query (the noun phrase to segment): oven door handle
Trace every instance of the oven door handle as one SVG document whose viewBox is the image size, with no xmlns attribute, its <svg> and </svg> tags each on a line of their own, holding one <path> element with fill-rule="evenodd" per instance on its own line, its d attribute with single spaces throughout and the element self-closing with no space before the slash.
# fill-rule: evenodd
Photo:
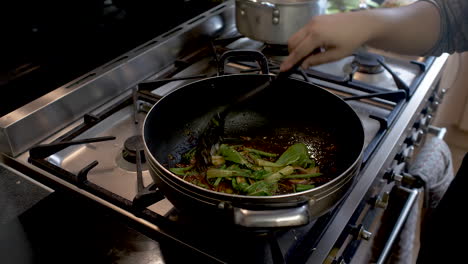
<svg viewBox="0 0 468 264">
<path fill-rule="evenodd" d="M 396 187 L 410 194 L 409 195 L 401 213 L 397 220 L 395 225 L 376 263 L 377 264 L 383 264 L 387 257 L 394 243 L 404 224 L 409 215 L 414 204 L 417 199 L 419 193 L 417 189 L 410 189 L 400 186 Z"/>
<path fill-rule="evenodd" d="M 434 135 L 440 139 L 443 139 L 447 131 L 447 129 L 443 127 L 438 127 L 430 125 L 428 127 L 428 132 Z"/>
</svg>

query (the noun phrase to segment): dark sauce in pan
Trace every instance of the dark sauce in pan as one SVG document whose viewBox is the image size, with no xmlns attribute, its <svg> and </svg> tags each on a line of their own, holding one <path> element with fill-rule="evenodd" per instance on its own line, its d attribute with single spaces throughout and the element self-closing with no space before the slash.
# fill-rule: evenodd
<svg viewBox="0 0 468 264">
<path fill-rule="evenodd" d="M 267 130 L 249 131 L 248 135 L 236 134 L 226 135 L 225 143 L 229 145 L 241 145 L 263 151 L 280 155 L 290 146 L 296 143 L 303 143 L 306 145 L 310 159 L 314 160 L 322 175 L 308 180 L 303 181 L 303 184 L 312 184 L 317 187 L 326 183 L 338 176 L 344 170 L 344 166 L 340 167 L 338 161 L 340 149 L 336 139 L 332 133 L 321 128 L 303 127 L 292 127 L 288 126 L 287 128 L 277 128 Z M 208 181 L 204 174 L 191 175 L 184 177 L 184 180 L 211 190 L 229 193 L 238 194 L 232 187 L 229 182 L 223 181 L 217 186 Z M 293 193 L 294 190 L 291 183 L 287 181 L 280 181 L 275 195 Z M 182 164 L 178 163 L 176 167 L 187 166 L 187 164 Z M 273 162 L 278 158 L 273 158 L 269 160 Z"/>
<path fill-rule="evenodd" d="M 267 136 L 259 135 L 254 134 L 246 137 L 240 137 L 249 140 L 243 140 L 243 144 L 247 147 L 253 148 L 268 152 L 279 154 L 283 153 L 288 147 L 296 143 L 304 143 L 307 147 L 310 159 L 313 159 L 320 168 L 322 172 L 333 173 L 337 173 L 336 163 L 335 159 L 339 150 L 338 146 L 330 133 L 323 131 L 314 130 L 307 133 L 304 131 L 300 131 L 287 128 L 289 129 L 280 129 Z"/>
</svg>

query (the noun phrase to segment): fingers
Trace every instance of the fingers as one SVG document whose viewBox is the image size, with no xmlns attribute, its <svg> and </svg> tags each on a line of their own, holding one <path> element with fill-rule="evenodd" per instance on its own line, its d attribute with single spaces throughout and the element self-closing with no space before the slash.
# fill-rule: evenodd
<svg viewBox="0 0 468 264">
<path fill-rule="evenodd" d="M 291 44 L 290 46 L 295 48 L 292 48 L 289 55 L 286 59 L 280 66 L 280 71 L 286 71 L 293 67 L 297 63 L 311 55 L 313 51 L 320 47 L 320 42 L 318 38 L 313 36 L 309 31 L 304 36 L 304 32 L 301 32 L 301 34 L 296 34 L 291 40 Z"/>
<path fill-rule="evenodd" d="M 302 28 L 296 33 L 288 40 L 288 48 L 290 52 L 289 56 L 286 59 L 280 66 L 280 71 L 287 71 L 302 60 L 303 60 L 310 56 L 314 51 L 323 46 L 319 25 L 320 17 L 314 17 L 308 24 Z"/>
<path fill-rule="evenodd" d="M 355 44 L 351 41 L 346 41 L 343 45 L 339 38 L 338 41 L 332 37 L 327 37 L 327 35 L 321 34 L 310 29 L 305 32 L 307 33 L 302 32 L 294 36 L 291 40 L 291 50 L 289 55 L 280 66 L 280 71 L 286 71 L 294 67 L 294 65 L 302 60 L 301 65 L 302 68 L 307 68 L 311 66 L 317 65 L 337 60 L 351 54 Z M 316 50 L 322 50 L 318 54 Z"/>
<path fill-rule="evenodd" d="M 330 48 L 318 53 L 309 53 L 310 55 L 304 60 L 300 66 L 305 69 L 315 65 L 319 65 L 325 63 L 335 61 L 340 59 L 351 54 L 351 52 L 347 52 L 344 50 L 337 48 Z M 291 58 L 291 62 L 288 62 L 289 57 L 280 65 L 280 71 L 285 71 L 289 69 L 294 66 L 294 58 Z M 290 57 L 295 55 L 291 54 Z"/>
<path fill-rule="evenodd" d="M 290 38 L 288 41 L 288 49 L 290 52 L 295 49 L 296 49 L 299 44 L 308 36 L 308 28 L 306 27 L 304 27 L 294 34 Z"/>
<path fill-rule="evenodd" d="M 358 47 L 370 39 L 369 33 L 360 31 L 367 20 L 362 17 L 361 14 L 349 12 L 345 13 L 330 15 L 316 16 L 304 27 L 291 37 L 287 44 L 290 51 L 289 55 L 280 66 L 280 71 L 287 71 L 300 61 L 303 68 L 328 62 L 335 61 L 349 55 Z M 311 54 L 316 48 L 322 48 L 326 50 L 318 54 Z"/>
</svg>

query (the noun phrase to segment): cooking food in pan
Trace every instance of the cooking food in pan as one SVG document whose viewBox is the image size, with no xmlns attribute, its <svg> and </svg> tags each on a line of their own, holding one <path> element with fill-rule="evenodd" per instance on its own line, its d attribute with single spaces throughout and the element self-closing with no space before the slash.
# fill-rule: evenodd
<svg viewBox="0 0 468 264">
<path fill-rule="evenodd" d="M 211 154 L 211 163 L 205 171 L 197 171 L 195 148 L 184 154 L 180 163 L 169 169 L 175 174 L 181 177 L 188 182 L 207 189 L 230 194 L 238 194 L 254 196 L 267 196 L 300 192 L 311 189 L 327 181 L 327 177 L 322 174 L 319 167 L 309 153 L 306 144 L 300 143 L 282 147 L 286 149 L 282 152 L 276 151 L 265 151 L 257 147 L 259 141 L 244 136 L 241 144 L 222 144 Z"/>
<path fill-rule="evenodd" d="M 244 104 L 237 106 L 226 116 L 223 135 L 225 147 L 233 148 L 240 154 L 247 148 L 277 155 L 273 158 L 258 154 L 260 159 L 277 164 L 281 156 L 293 145 L 302 143 L 306 146 L 309 159 L 314 163 L 321 175 L 309 178 L 283 179 L 281 174 L 276 184 L 274 191 L 264 192 L 260 189 L 250 195 L 246 192 L 242 194 L 232 186 L 232 179 L 236 180 L 235 184 L 242 184 L 247 187 L 237 175 L 209 178 L 207 172 L 196 182 L 188 182 L 193 176 L 188 168 L 182 177 L 174 173 L 170 168 L 190 167 L 186 154 L 196 146 L 208 120 L 223 106 L 265 82 L 271 77 L 267 74 L 231 74 L 209 78 L 191 83 L 168 94 L 156 103 L 146 116 L 143 131 L 145 150 L 151 177 L 158 188 L 173 205 L 180 210 L 187 210 L 197 216 L 231 222 L 237 225 L 252 227 L 271 227 L 303 225 L 330 210 L 346 196 L 360 167 L 364 142 L 364 131 L 359 117 L 349 104 L 325 89 L 304 81 L 291 78 L 282 81 L 276 86 L 265 89 L 265 93 Z M 266 185 L 264 179 L 257 179 L 243 176 L 246 184 Z M 288 219 L 300 219 L 297 221 L 278 221 L 277 214 L 290 213 Z M 256 212 L 230 218 L 240 210 L 254 210 Z M 297 184 L 314 185 L 314 188 L 301 191 L 302 186 Z M 260 214 L 262 221 L 261 225 L 251 219 Z M 306 170 L 313 168 L 309 162 L 301 167 Z M 238 167 L 252 173 L 255 171 L 246 166 Z M 295 169 L 290 175 L 300 174 L 301 169 Z M 235 164 L 225 160 L 226 168 Z M 213 168 L 221 168 L 223 164 L 213 164 Z M 289 164 L 284 167 L 290 166 L 298 168 L 297 164 Z M 221 57 L 220 68 L 224 65 Z"/>
</svg>

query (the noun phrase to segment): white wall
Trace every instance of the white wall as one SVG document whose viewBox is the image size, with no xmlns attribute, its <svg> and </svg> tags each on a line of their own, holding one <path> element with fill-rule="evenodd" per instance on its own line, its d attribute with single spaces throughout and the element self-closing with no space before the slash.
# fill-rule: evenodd
<svg viewBox="0 0 468 264">
<path fill-rule="evenodd" d="M 468 52 L 459 54 L 457 53 L 450 56 L 441 81 L 441 88 L 447 89 L 447 92 L 442 102 L 443 107 L 439 107 L 436 117 L 439 125 L 447 127 L 455 127 L 468 132 Z"/>
</svg>

